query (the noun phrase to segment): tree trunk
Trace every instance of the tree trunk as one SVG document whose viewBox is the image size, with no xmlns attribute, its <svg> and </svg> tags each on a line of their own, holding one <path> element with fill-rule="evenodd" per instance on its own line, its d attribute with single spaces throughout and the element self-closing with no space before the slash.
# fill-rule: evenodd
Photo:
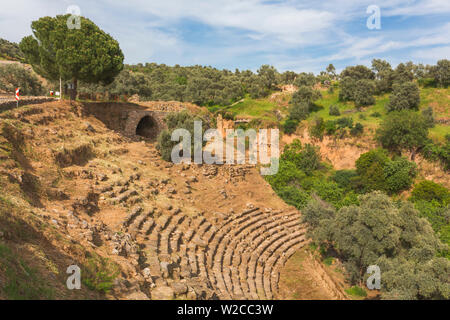
<svg viewBox="0 0 450 320">
<path fill-rule="evenodd" d="M 411 152 L 411 161 L 414 161 L 415 160 L 416 152 L 417 152 L 416 149 L 413 149 Z"/>
<path fill-rule="evenodd" d="M 73 89 L 71 91 L 71 100 L 76 100 L 77 96 L 77 79 L 75 79 L 77 78 L 73 79 Z"/>
</svg>

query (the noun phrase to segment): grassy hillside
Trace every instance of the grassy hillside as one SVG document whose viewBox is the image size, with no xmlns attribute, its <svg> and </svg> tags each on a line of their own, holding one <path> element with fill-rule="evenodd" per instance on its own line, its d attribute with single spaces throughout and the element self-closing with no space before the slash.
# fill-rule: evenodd
<svg viewBox="0 0 450 320">
<path fill-rule="evenodd" d="M 377 102 L 374 105 L 363 108 L 359 111 L 357 111 L 353 102 L 345 102 L 339 101 L 339 91 L 338 89 L 331 93 L 325 90 L 321 92 L 323 97 L 315 102 L 318 107 L 318 111 L 312 112 L 306 121 L 309 122 L 317 117 L 321 117 L 325 120 L 334 120 L 340 117 L 352 117 L 354 122 L 359 122 L 367 128 L 376 129 L 387 113 L 385 106 L 389 101 L 389 94 L 380 95 L 375 97 Z M 274 93 L 281 98 L 277 99 L 272 96 L 260 99 L 253 99 L 248 96 L 236 104 L 224 108 L 214 107 L 211 111 L 224 110 L 239 118 L 259 119 L 274 122 L 278 121 L 276 114 L 277 110 L 286 116 L 288 109 L 288 105 L 291 95 L 290 93 Z M 450 88 L 420 88 L 420 94 L 421 98 L 420 111 L 430 106 L 433 108 L 436 119 L 448 119 L 450 116 Z M 434 128 L 430 129 L 430 137 L 436 141 L 443 142 L 446 134 L 450 133 L 450 126 L 442 124 L 437 124 Z M 329 115 L 329 109 L 330 105 L 337 105 L 341 113 L 341 116 L 333 116 Z"/>
</svg>

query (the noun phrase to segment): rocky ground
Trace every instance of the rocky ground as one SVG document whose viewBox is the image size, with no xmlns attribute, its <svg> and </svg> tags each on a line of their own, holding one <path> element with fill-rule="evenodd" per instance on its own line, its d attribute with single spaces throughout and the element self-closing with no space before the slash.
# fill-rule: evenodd
<svg viewBox="0 0 450 320">
<path fill-rule="evenodd" d="M 53 256 L 55 266 L 60 269 L 60 282 L 70 261 L 83 263 L 94 254 L 108 259 L 121 270 L 114 279 L 111 290 L 103 298 L 133 299 L 270 299 L 277 296 L 280 272 L 288 259 L 295 253 L 306 249 L 305 228 L 300 222 L 300 213 L 279 199 L 253 166 L 174 165 L 161 160 L 153 142 L 134 140 L 108 129 L 96 117 L 83 115 L 82 105 L 72 106 L 67 103 L 53 102 L 11 110 L 0 114 L 2 133 L 0 137 L 0 183 L 2 196 L 10 202 L 21 203 L 24 212 L 40 223 L 51 226 L 52 232 L 42 231 L 57 251 L 66 254 L 61 260 Z M 325 299 L 345 298 L 318 264 L 302 275 L 316 278 L 319 271 Z M 4 242 L 14 245 L 25 240 L 12 236 L 0 226 Z"/>
</svg>

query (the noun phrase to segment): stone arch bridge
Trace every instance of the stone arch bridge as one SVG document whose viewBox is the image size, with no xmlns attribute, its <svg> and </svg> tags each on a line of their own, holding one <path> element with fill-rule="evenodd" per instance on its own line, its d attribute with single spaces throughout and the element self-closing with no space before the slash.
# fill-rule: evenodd
<svg viewBox="0 0 450 320">
<path fill-rule="evenodd" d="M 138 104 L 134 103 L 115 103 L 93 102 L 84 104 L 83 109 L 84 113 L 93 115 L 101 121 L 110 129 L 121 132 L 124 135 L 131 138 L 138 138 L 142 137 L 148 139 L 155 139 L 160 132 L 166 128 L 164 120 L 169 113 L 174 112 L 179 112 L 188 109 L 192 110 L 192 105 L 178 102 L 143 102 Z"/>
</svg>

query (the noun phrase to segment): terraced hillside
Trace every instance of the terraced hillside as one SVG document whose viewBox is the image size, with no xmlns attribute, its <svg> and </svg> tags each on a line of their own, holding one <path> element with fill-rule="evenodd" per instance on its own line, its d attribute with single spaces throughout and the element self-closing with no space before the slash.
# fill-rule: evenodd
<svg viewBox="0 0 450 320">
<path fill-rule="evenodd" d="M 129 138 L 109 129 L 79 103 L 73 104 L 54 102 L 29 106 L 0 113 L 1 129 L 0 152 L 0 219 L 26 222 L 40 236 L 31 238 L 11 233 L 6 224 L 0 224 L 0 245 L 17 252 L 17 260 L 24 258 L 51 287 L 57 288 L 54 298 L 92 298 L 91 292 L 100 295 L 93 298 L 145 299 L 271 299 L 277 296 L 281 268 L 294 253 L 305 249 L 305 228 L 300 221 L 301 213 L 278 198 L 253 166 L 174 165 L 161 160 L 153 142 L 137 138 Z M 88 279 L 83 279 L 83 290 L 75 292 L 64 289 L 66 267 L 74 263 L 80 266 Z M 29 281 L 27 274 L 17 266 L 15 278 L 0 275 L 0 283 L 17 283 Z M 329 299 L 344 298 L 339 287 L 329 288 L 330 281 L 320 280 L 316 285 L 323 286 Z M 307 277 L 316 278 L 315 272 L 320 272 L 320 277 L 329 277 L 318 264 L 317 270 L 311 270 Z M 12 293 L 0 285 L 0 296 L 8 298 Z M 44 239 L 53 245 L 51 250 L 39 245 Z M 29 246 L 39 248 L 40 252 L 18 250 Z M 13 259 L 10 265 L 20 265 Z M 91 267 L 95 259 L 94 273 Z"/>
</svg>

